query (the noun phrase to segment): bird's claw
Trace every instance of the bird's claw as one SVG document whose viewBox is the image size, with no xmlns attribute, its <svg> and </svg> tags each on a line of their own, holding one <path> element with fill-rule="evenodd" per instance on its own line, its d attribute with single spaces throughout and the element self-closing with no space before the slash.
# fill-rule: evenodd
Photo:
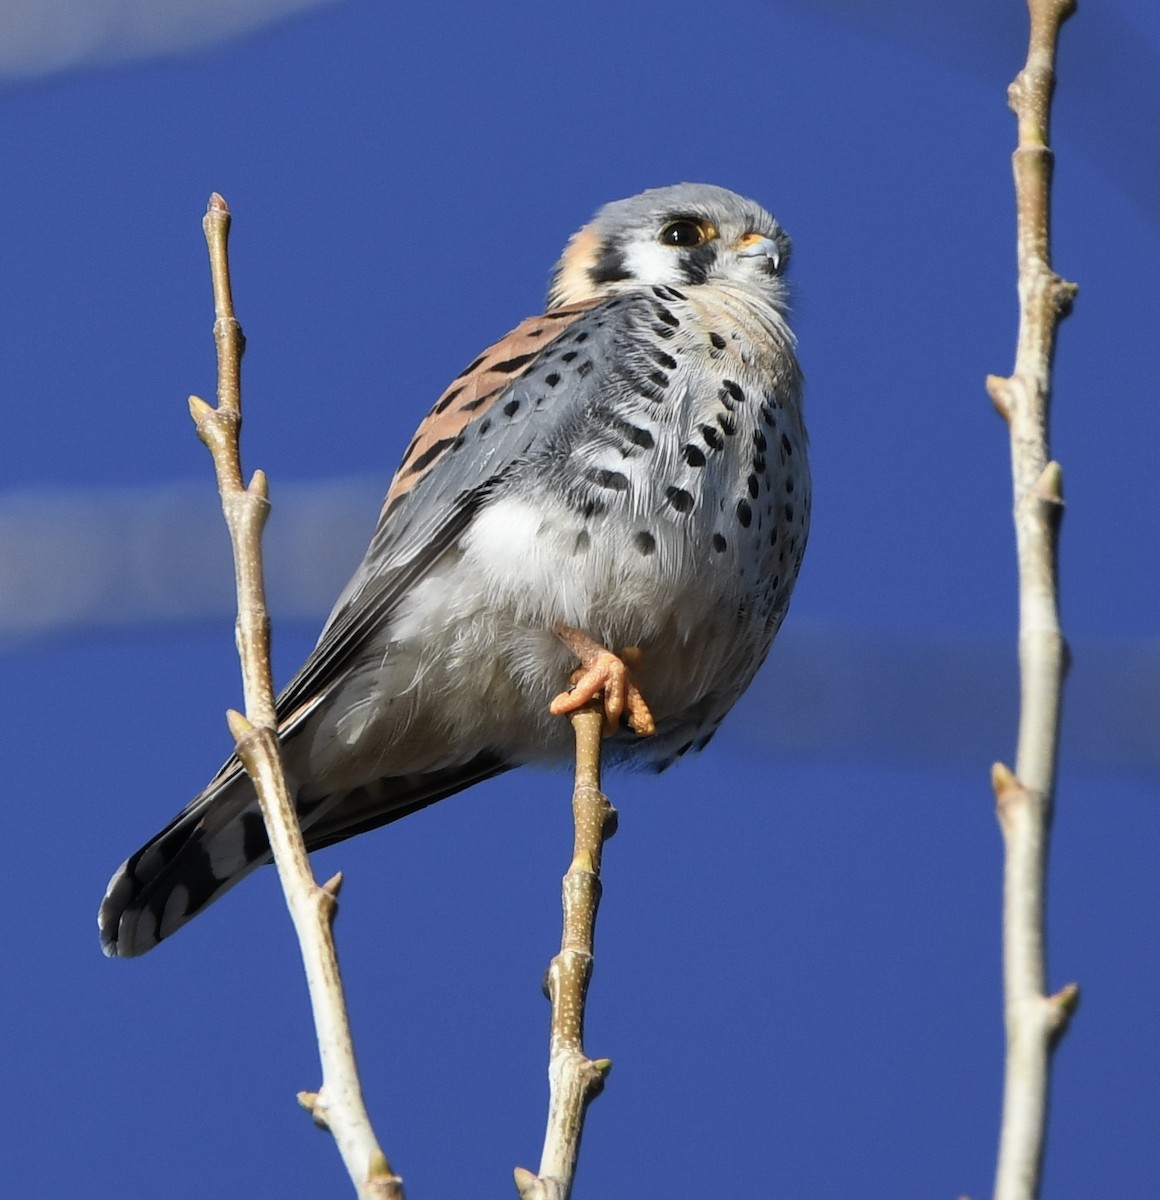
<svg viewBox="0 0 1160 1200">
<path fill-rule="evenodd" d="M 604 733 L 610 735 L 618 730 L 622 715 L 627 714 L 629 726 L 640 736 L 655 734 L 656 726 L 650 709 L 632 676 L 643 658 L 639 647 L 627 647 L 618 656 L 583 633 L 566 626 L 557 626 L 555 632 L 580 661 L 580 667 L 573 673 L 571 689 L 557 695 L 549 705 L 552 715 L 565 715 L 576 711 L 602 693 L 605 718 Z"/>
</svg>

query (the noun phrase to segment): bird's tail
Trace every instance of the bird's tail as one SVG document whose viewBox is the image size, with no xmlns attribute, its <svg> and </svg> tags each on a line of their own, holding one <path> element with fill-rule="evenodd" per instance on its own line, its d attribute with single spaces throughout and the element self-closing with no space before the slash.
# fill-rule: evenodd
<svg viewBox="0 0 1160 1200">
<path fill-rule="evenodd" d="M 140 956 L 181 927 L 271 856 L 267 834 L 254 791 L 248 777 L 232 761 L 208 788 L 159 833 L 122 864 L 109 883 L 98 917 L 102 948 L 109 957 Z M 395 820 L 507 769 L 509 764 L 490 754 L 482 754 L 468 763 L 411 776 L 387 777 L 347 792 L 296 802 L 308 849 L 315 850 Z"/>
</svg>

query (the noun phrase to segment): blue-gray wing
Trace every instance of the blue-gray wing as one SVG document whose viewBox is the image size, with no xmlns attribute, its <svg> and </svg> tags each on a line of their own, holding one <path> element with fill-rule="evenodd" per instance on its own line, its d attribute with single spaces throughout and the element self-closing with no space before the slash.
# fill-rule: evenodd
<svg viewBox="0 0 1160 1200">
<path fill-rule="evenodd" d="M 524 322 L 472 362 L 440 397 L 418 429 L 393 480 L 364 560 L 340 597 L 312 654 L 279 698 L 279 718 L 285 735 L 316 707 L 377 632 L 382 629 L 404 595 L 461 536 L 479 507 L 522 461 L 533 444 L 550 435 L 552 425 L 575 416 L 590 389 L 578 384 L 592 375 L 632 308 L 631 298 L 622 296 L 556 308 Z"/>
</svg>

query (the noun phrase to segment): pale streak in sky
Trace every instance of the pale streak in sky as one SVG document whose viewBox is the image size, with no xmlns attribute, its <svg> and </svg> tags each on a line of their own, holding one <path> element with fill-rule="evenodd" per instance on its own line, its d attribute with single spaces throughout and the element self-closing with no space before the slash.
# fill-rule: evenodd
<svg viewBox="0 0 1160 1200">
<path fill-rule="evenodd" d="M 116 64 L 194 50 L 213 45 L 335 0 L 4 0 L 0 5 L 0 80 L 24 79 L 76 68 Z"/>
</svg>

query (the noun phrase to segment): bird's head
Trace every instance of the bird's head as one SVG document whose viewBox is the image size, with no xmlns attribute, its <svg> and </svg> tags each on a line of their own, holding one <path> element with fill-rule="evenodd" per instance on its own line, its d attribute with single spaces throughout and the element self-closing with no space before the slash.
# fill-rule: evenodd
<svg viewBox="0 0 1160 1200">
<path fill-rule="evenodd" d="M 780 311 L 784 306 L 784 284 L 781 277 L 789 257 L 790 241 L 775 219 L 759 205 L 726 189 L 712 185 L 687 183 L 643 192 L 636 196 L 607 204 L 599 210 L 593 220 L 571 238 L 552 275 L 548 300 L 549 308 L 646 286 L 689 287 L 728 283 L 751 289 Z"/>
</svg>

